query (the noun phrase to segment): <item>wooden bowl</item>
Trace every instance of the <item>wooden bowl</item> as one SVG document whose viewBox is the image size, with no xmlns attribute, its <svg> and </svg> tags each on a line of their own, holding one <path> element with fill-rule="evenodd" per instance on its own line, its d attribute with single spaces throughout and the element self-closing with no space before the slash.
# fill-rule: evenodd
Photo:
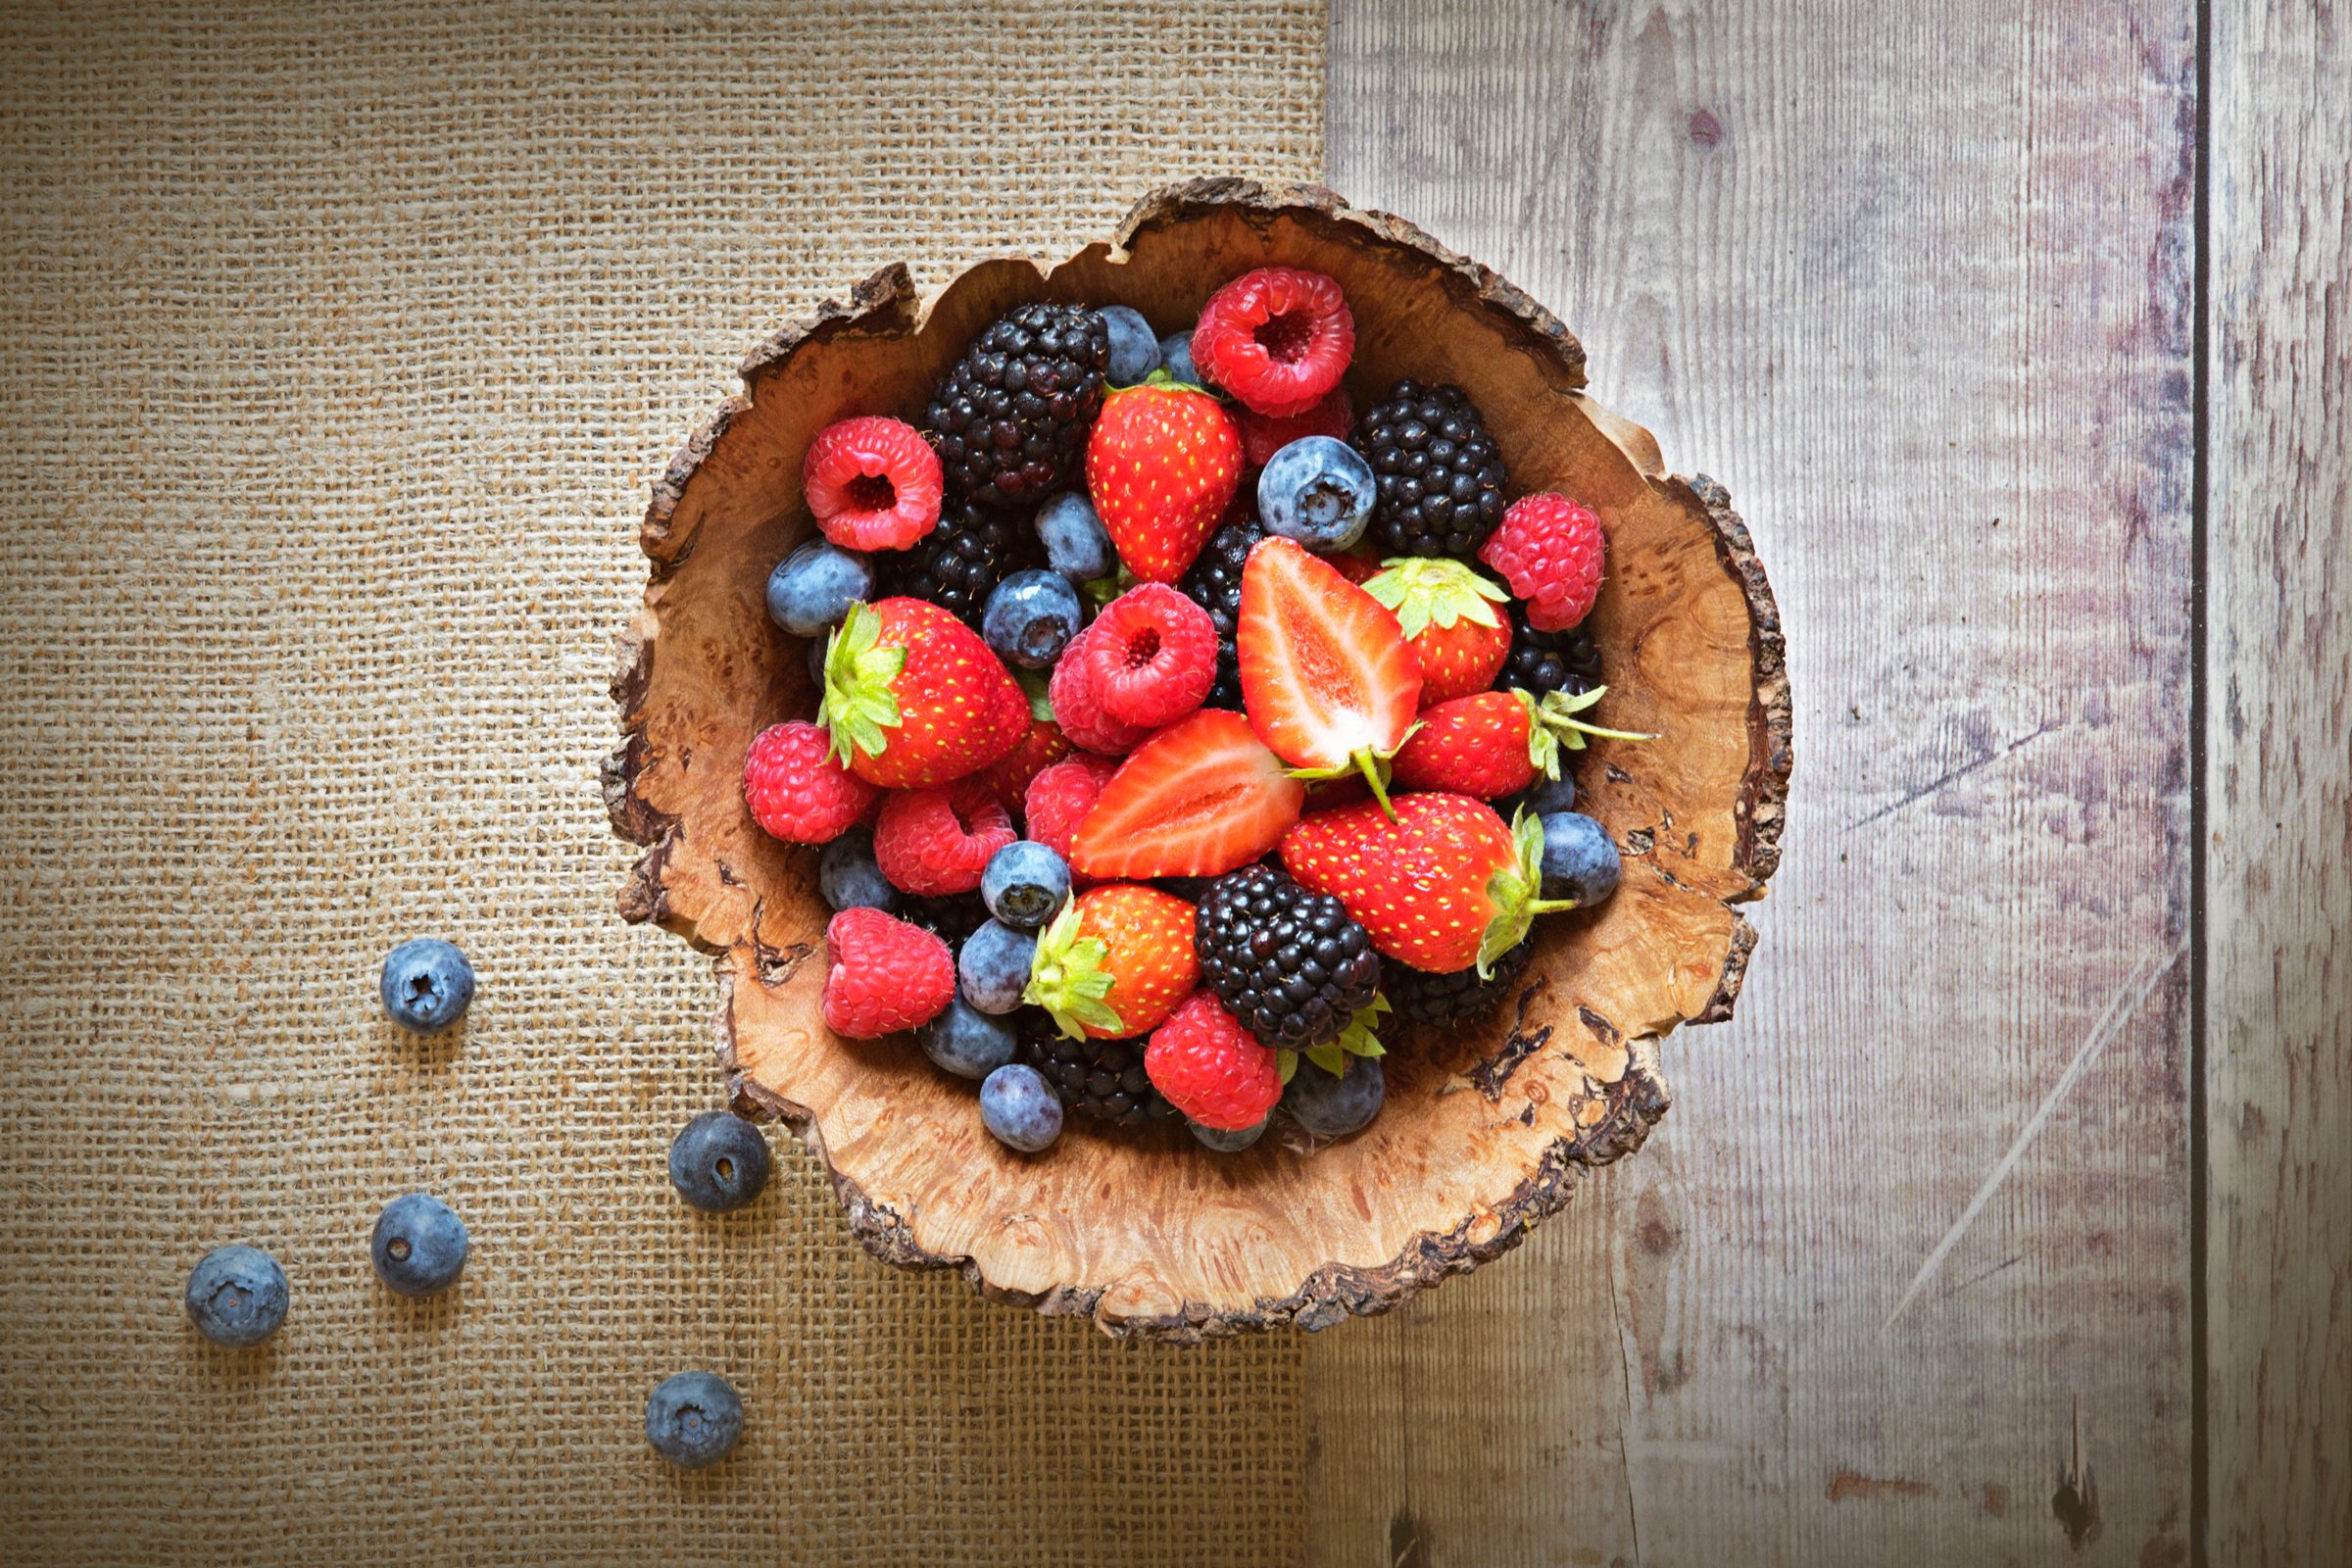
<svg viewBox="0 0 2352 1568">
<path fill-rule="evenodd" d="M 615 829 L 645 848 L 618 900 L 627 919 L 656 921 L 718 956 L 717 1054 L 738 1109 L 790 1122 L 829 1173 L 856 1236 L 887 1262 L 956 1270 L 989 1298 L 1092 1318 L 1108 1333 L 1178 1340 L 1375 1312 L 1509 1250 L 1567 1200 L 1578 1171 L 1634 1151 L 1668 1103 L 1653 1047 L 1676 1024 L 1728 1018 L 1755 937 L 1735 906 L 1759 896 L 1775 865 L 1789 761 L 1789 708 L 1777 608 L 1746 532 L 1716 483 L 1668 477 L 1652 436 L 1585 397 L 1582 347 L 1557 319 L 1506 282 L 1393 216 L 1351 209 L 1329 191 L 1209 179 L 1162 190 L 1138 203 L 1116 235 L 1047 271 L 1026 259 L 982 262 L 922 309 L 906 268 L 891 266 L 751 355 L 743 392 L 695 434 L 657 486 L 640 537 L 652 570 L 612 683 L 626 737 L 605 771 Z M 738 793 L 741 758 L 760 727 L 813 710 L 804 643 L 775 629 L 762 609 L 767 572 L 811 528 L 799 486 L 803 450 L 818 427 L 852 414 L 915 411 L 969 338 L 1007 308 L 1041 299 L 1132 304 L 1163 330 L 1187 323 L 1223 280 L 1266 263 L 1314 268 L 1342 283 L 1358 324 L 1349 389 L 1364 408 L 1400 375 L 1462 385 L 1486 415 L 1518 492 L 1559 488 L 1597 509 L 1610 536 L 1609 576 L 1592 623 L 1604 652 L 1610 725 L 1661 734 L 1646 746 L 1601 742 L 1578 766 L 1581 802 L 1626 848 L 1622 890 L 1597 911 L 1541 921 L 1541 948 L 1513 1000 L 1482 1030 L 1391 1042 L 1387 1108 L 1363 1134 L 1316 1147 L 1293 1130 L 1238 1156 L 1200 1150 L 1180 1129 L 1123 1135 L 1079 1124 L 1044 1156 L 1013 1155 L 982 1131 L 971 1085 L 940 1074 L 910 1044 L 842 1042 L 821 1025 L 824 923 L 811 853 L 770 841 L 752 822 Z"/>
</svg>

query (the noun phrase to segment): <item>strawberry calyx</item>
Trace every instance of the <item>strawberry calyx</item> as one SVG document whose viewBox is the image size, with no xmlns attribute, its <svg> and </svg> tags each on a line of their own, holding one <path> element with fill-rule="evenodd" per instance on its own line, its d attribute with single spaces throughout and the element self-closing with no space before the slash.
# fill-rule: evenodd
<svg viewBox="0 0 2352 1568">
<path fill-rule="evenodd" d="M 1295 1074 L 1300 1054 L 1333 1076 L 1344 1076 L 1350 1056 L 1376 1057 L 1387 1054 L 1375 1031 L 1379 1016 L 1393 1010 L 1386 998 L 1376 993 L 1371 1003 L 1353 1013 L 1339 1037 L 1301 1053 L 1287 1049 L 1276 1052 L 1280 1081 L 1287 1085 Z"/>
<path fill-rule="evenodd" d="M 908 653 L 905 647 L 880 645 L 881 616 L 865 603 L 852 603 L 841 626 L 830 635 L 824 664 L 824 688 L 815 721 L 829 732 L 831 754 L 846 764 L 857 754 L 879 758 L 889 743 L 885 730 L 898 728 L 904 721 L 893 685 L 906 664 Z"/>
<path fill-rule="evenodd" d="M 1489 877 L 1486 893 L 1494 911 L 1482 937 L 1476 967 L 1481 980 L 1491 978 L 1493 962 L 1524 940 L 1537 914 L 1577 908 L 1575 900 L 1545 899 L 1540 896 L 1544 839 L 1540 819 L 1522 809 L 1515 813 L 1510 827 L 1513 841 L 1513 859 L 1496 868 Z"/>
<path fill-rule="evenodd" d="M 1588 735 L 1641 743 L 1657 738 L 1655 734 L 1617 730 L 1590 724 L 1575 716 L 1596 705 L 1608 688 L 1602 685 L 1573 696 L 1561 691 L 1550 692 L 1540 700 L 1525 690 L 1513 689 L 1510 694 L 1526 709 L 1529 727 L 1528 753 L 1531 763 L 1546 778 L 1559 778 L 1559 752 L 1585 750 Z"/>
<path fill-rule="evenodd" d="M 1026 698 L 1032 719 L 1040 721 L 1052 721 L 1056 718 L 1051 703 L 1049 682 L 1044 672 L 1023 668 L 1010 671 Z"/>
<path fill-rule="evenodd" d="M 1396 747 L 1387 749 L 1364 747 L 1351 752 L 1345 762 L 1331 767 L 1287 767 L 1287 776 L 1308 783 L 1327 781 L 1351 775 L 1360 775 L 1365 781 L 1373 798 L 1387 817 L 1393 821 L 1396 818 L 1388 792 L 1394 756 L 1424 725 L 1416 719 L 1400 737 Z"/>
<path fill-rule="evenodd" d="M 1038 940 L 1023 1000 L 1046 1009 L 1065 1037 L 1082 1040 L 1088 1027 L 1118 1036 L 1124 1029 L 1123 1019 L 1105 1000 L 1116 978 L 1105 966 L 1109 946 L 1100 937 L 1080 935 L 1081 914 L 1075 901 L 1067 903 Z"/>
<path fill-rule="evenodd" d="M 1401 557 L 1383 560 L 1382 570 L 1363 583 L 1363 590 L 1395 614 L 1407 640 L 1417 637 L 1431 625 L 1446 629 L 1463 620 L 1493 629 L 1501 623 L 1492 605 L 1506 603 L 1509 595 L 1502 587 L 1459 562 L 1443 558 Z"/>
</svg>

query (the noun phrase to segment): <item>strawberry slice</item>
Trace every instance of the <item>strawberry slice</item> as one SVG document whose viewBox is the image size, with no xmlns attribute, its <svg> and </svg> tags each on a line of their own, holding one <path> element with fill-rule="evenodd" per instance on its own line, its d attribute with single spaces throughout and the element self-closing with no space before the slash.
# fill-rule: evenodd
<svg viewBox="0 0 2352 1568">
<path fill-rule="evenodd" d="M 1071 850 L 1070 864 L 1079 875 L 1099 879 L 1216 875 L 1251 862 L 1270 851 L 1299 816 L 1306 789 L 1257 738 L 1242 713 L 1204 709 L 1152 736 L 1119 767 L 1081 825 Z"/>
<path fill-rule="evenodd" d="M 1266 745 L 1308 779 L 1360 771 L 1386 811 L 1385 761 L 1399 748 L 1414 723 L 1422 683 L 1420 667 L 1396 616 L 1340 571 L 1291 540 L 1276 535 L 1256 545 L 1246 563 L 1236 636 L 1241 682 L 1250 722 Z"/>
</svg>

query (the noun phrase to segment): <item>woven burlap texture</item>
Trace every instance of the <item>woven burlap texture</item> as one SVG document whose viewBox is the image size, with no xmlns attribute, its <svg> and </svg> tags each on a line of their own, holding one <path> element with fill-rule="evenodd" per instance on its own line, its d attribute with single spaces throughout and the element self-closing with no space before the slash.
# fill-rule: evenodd
<svg viewBox="0 0 2352 1568">
<path fill-rule="evenodd" d="M 1057 256 L 1104 234 L 1145 188 L 1200 172 L 1312 178 L 1319 167 L 1324 15 L 1314 0 L 1190 4 L 387 6 L 342 3 L 276 10 L 9 7 L 0 26 L 8 655 L 0 722 L 0 851 L 8 897 L 0 1025 L 5 1231 L 0 1240 L 0 1558 L 42 1561 L 1286 1562 L 1298 1555 L 1299 1351 L 1293 1336 L 1184 1350 L 1118 1344 L 867 1259 L 804 1152 L 782 1136 L 771 1194 L 738 1217 L 696 1216 L 669 1192 L 662 1154 L 681 1121 L 717 1102 L 709 961 L 612 910 L 629 855 L 604 822 L 596 766 L 614 739 L 610 642 L 644 585 L 634 529 L 653 476 L 725 394 L 740 353 L 820 299 L 904 257 L 933 285 L 991 251 Z M 196 1257 L 232 1239 L 270 1248 L 292 1276 L 291 1318 L 261 1351 L 212 1349 L 183 1321 L 178 1295 Z M 450 1199 L 475 1238 L 464 1284 L 441 1301 L 403 1302 L 373 1281 L 366 1237 L 382 1201 L 418 1187 Z M 639 1426 L 646 1392 L 690 1366 L 727 1374 L 750 1408 L 744 1447 L 720 1472 L 682 1477 L 650 1455 Z M 448 935 L 475 957 L 481 991 L 462 1033 L 422 1045 L 381 1021 L 375 966 L 398 939 Z"/>
</svg>

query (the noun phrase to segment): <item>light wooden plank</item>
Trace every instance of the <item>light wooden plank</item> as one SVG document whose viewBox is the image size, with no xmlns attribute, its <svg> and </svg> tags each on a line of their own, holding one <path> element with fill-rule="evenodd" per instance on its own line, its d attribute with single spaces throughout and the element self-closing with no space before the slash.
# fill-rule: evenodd
<svg viewBox="0 0 2352 1568">
<path fill-rule="evenodd" d="M 2274 1 L 2215 8 L 2212 70 L 2211 460 L 2209 473 L 2208 788 L 2209 1394 L 2213 1562 L 2220 1564 L 2334 1566 L 2352 1557 L 2352 613 L 2344 599 L 2352 548 L 2352 183 L 2345 161 L 2352 148 L 2352 18 L 2340 8 Z"/>
<path fill-rule="evenodd" d="M 1677 1104 L 1643 1152 L 1596 1182 L 1525 1250 L 1396 1318 L 1328 1333 L 1309 1346 L 1309 1540 L 1325 1562 L 1879 1564 L 1911 1560 L 2181 1563 L 2189 1537 L 2186 1067 L 2194 30 L 2192 7 L 1663 4 L 1433 8 L 1390 0 L 1336 0 L 1328 140 L 1332 182 L 1352 200 L 1401 211 L 1553 305 L 1588 345 L 1595 395 L 1654 429 L 1674 466 L 1724 477 L 1756 535 L 1784 608 L 1798 712 L 1791 821 L 1739 1021 L 1666 1043 Z"/>
</svg>

